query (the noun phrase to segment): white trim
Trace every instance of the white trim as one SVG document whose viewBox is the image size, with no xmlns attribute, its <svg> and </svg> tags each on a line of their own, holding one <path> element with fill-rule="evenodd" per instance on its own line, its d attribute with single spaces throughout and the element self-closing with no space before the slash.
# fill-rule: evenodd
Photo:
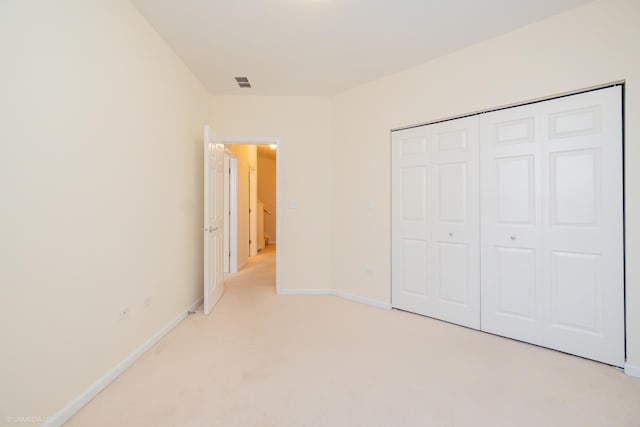
<svg viewBox="0 0 640 427">
<path fill-rule="evenodd" d="M 60 427 L 98 394 L 123 373 L 137 360 L 152 347 L 162 338 L 179 324 L 182 320 L 188 316 L 189 312 L 198 308 L 203 302 L 203 298 L 201 297 L 171 321 L 128 356 L 117 364 L 79 395 L 46 421 L 42 427 Z"/>
<path fill-rule="evenodd" d="M 229 152 L 223 144 L 224 150 L 223 191 L 223 215 L 224 219 L 223 230 L 223 272 L 227 273 L 231 272 L 230 263 L 231 244 L 230 237 L 230 214 L 231 210 L 230 203 L 230 180 L 231 176 L 230 169 L 230 156 Z"/>
<path fill-rule="evenodd" d="M 280 288 L 275 291 L 279 295 L 331 295 L 331 290 L 327 288 L 323 288 L 301 289 L 286 289 Z"/>
<path fill-rule="evenodd" d="M 640 378 L 640 366 L 632 365 L 628 363 L 625 363 L 624 368 L 624 374 L 632 377 Z"/>
<path fill-rule="evenodd" d="M 332 295 L 355 302 L 360 303 L 382 309 L 391 310 L 391 304 L 365 297 L 353 294 L 347 293 L 341 291 L 331 290 L 331 295 Z"/>
<path fill-rule="evenodd" d="M 280 138 L 276 137 L 222 137 L 217 139 L 220 143 L 227 144 L 234 144 L 257 145 L 269 145 L 274 144 L 278 145 L 278 149 L 280 146 Z"/>
<path fill-rule="evenodd" d="M 279 137 L 277 141 L 276 160 L 276 216 L 275 220 L 276 226 L 276 235 L 282 236 L 282 218 L 284 211 L 283 211 L 281 186 L 282 178 L 281 154 L 282 144 Z M 281 266 L 283 260 L 281 246 L 276 244 L 276 294 L 281 288 Z"/>
<path fill-rule="evenodd" d="M 391 132 L 429 125 L 447 121 L 454 120 L 466 117 L 483 114 L 500 110 L 536 103 L 542 102 L 554 99 L 583 93 L 615 86 L 619 86 L 623 85 L 627 82 L 624 79 L 598 85 L 562 92 L 541 97 L 534 98 L 514 103 L 506 104 L 488 109 L 478 110 L 460 115 L 450 116 L 444 117 L 429 121 L 400 127 L 391 129 Z"/>
<path fill-rule="evenodd" d="M 314 288 L 310 289 L 277 289 L 277 295 L 329 295 L 334 296 L 351 301 L 382 309 L 391 310 L 391 304 L 368 298 L 344 292 L 326 288 Z"/>
<path fill-rule="evenodd" d="M 203 297 L 200 297 L 200 298 L 191 304 L 186 311 L 181 314 L 182 318 L 186 318 L 189 314 L 190 312 L 194 312 L 203 302 Z M 179 321 L 178 319 L 176 325 L 178 324 L 181 319 Z M 176 320 L 173 321 L 176 322 Z"/>
</svg>

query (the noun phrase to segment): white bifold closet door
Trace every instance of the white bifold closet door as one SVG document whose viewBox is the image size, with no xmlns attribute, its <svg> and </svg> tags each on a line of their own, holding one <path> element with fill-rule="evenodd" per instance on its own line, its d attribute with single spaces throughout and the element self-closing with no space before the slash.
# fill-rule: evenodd
<svg viewBox="0 0 640 427">
<path fill-rule="evenodd" d="M 624 291 L 622 133 L 622 88 L 617 86 L 496 111 L 465 118 L 393 132 L 392 137 L 392 306 L 398 308 L 619 366 L 624 365 Z"/>
<path fill-rule="evenodd" d="M 545 346 L 618 366 L 624 365 L 624 302 L 621 86 L 619 86 L 493 112 L 482 116 L 480 128 L 481 152 L 481 184 L 482 330 Z"/>
<path fill-rule="evenodd" d="M 392 220 L 393 224 L 392 241 L 392 306 L 474 328 L 480 328 L 480 278 L 479 249 L 478 116 L 392 132 Z"/>
</svg>

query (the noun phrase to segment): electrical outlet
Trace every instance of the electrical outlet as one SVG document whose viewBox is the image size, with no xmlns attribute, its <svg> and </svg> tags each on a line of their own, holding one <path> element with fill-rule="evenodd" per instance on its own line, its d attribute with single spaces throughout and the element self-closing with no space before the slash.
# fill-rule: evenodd
<svg viewBox="0 0 640 427">
<path fill-rule="evenodd" d="M 152 304 L 153 300 L 151 296 L 146 296 L 143 301 L 143 305 L 144 307 L 148 307 Z"/>
<path fill-rule="evenodd" d="M 298 201 L 294 199 L 293 199 L 289 201 L 289 208 L 292 209 L 297 209 L 298 207 Z"/>
<path fill-rule="evenodd" d="M 123 307 L 125 308 L 120 309 L 119 314 L 119 318 L 120 320 L 124 320 L 128 318 L 129 314 L 129 308 L 127 307 Z"/>
</svg>

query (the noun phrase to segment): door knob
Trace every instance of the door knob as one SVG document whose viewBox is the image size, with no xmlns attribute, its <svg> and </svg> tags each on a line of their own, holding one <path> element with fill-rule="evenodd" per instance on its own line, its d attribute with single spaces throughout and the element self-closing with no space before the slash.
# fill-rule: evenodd
<svg viewBox="0 0 640 427">
<path fill-rule="evenodd" d="M 510 235 L 510 239 L 513 241 L 517 240 L 516 239 L 516 236 L 512 235 L 511 237 Z"/>
<path fill-rule="evenodd" d="M 450 232 L 448 233 L 449 237 L 453 237 L 454 235 L 454 233 L 452 232 Z"/>
</svg>

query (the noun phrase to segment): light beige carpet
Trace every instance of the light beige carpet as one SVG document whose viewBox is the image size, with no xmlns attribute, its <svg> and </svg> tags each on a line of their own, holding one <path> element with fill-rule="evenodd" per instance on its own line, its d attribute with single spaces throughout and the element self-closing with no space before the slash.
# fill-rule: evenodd
<svg viewBox="0 0 640 427">
<path fill-rule="evenodd" d="M 189 317 L 67 423 L 67 427 L 181 426 L 186 427 L 236 426 L 569 426 L 640 426 L 640 380 L 631 378 L 608 366 L 404 312 L 382 310 L 328 296 L 276 296 L 274 292 L 274 253 L 271 247 L 252 261 L 244 271 L 226 280 L 226 293 L 210 317 L 199 312 Z"/>
</svg>

